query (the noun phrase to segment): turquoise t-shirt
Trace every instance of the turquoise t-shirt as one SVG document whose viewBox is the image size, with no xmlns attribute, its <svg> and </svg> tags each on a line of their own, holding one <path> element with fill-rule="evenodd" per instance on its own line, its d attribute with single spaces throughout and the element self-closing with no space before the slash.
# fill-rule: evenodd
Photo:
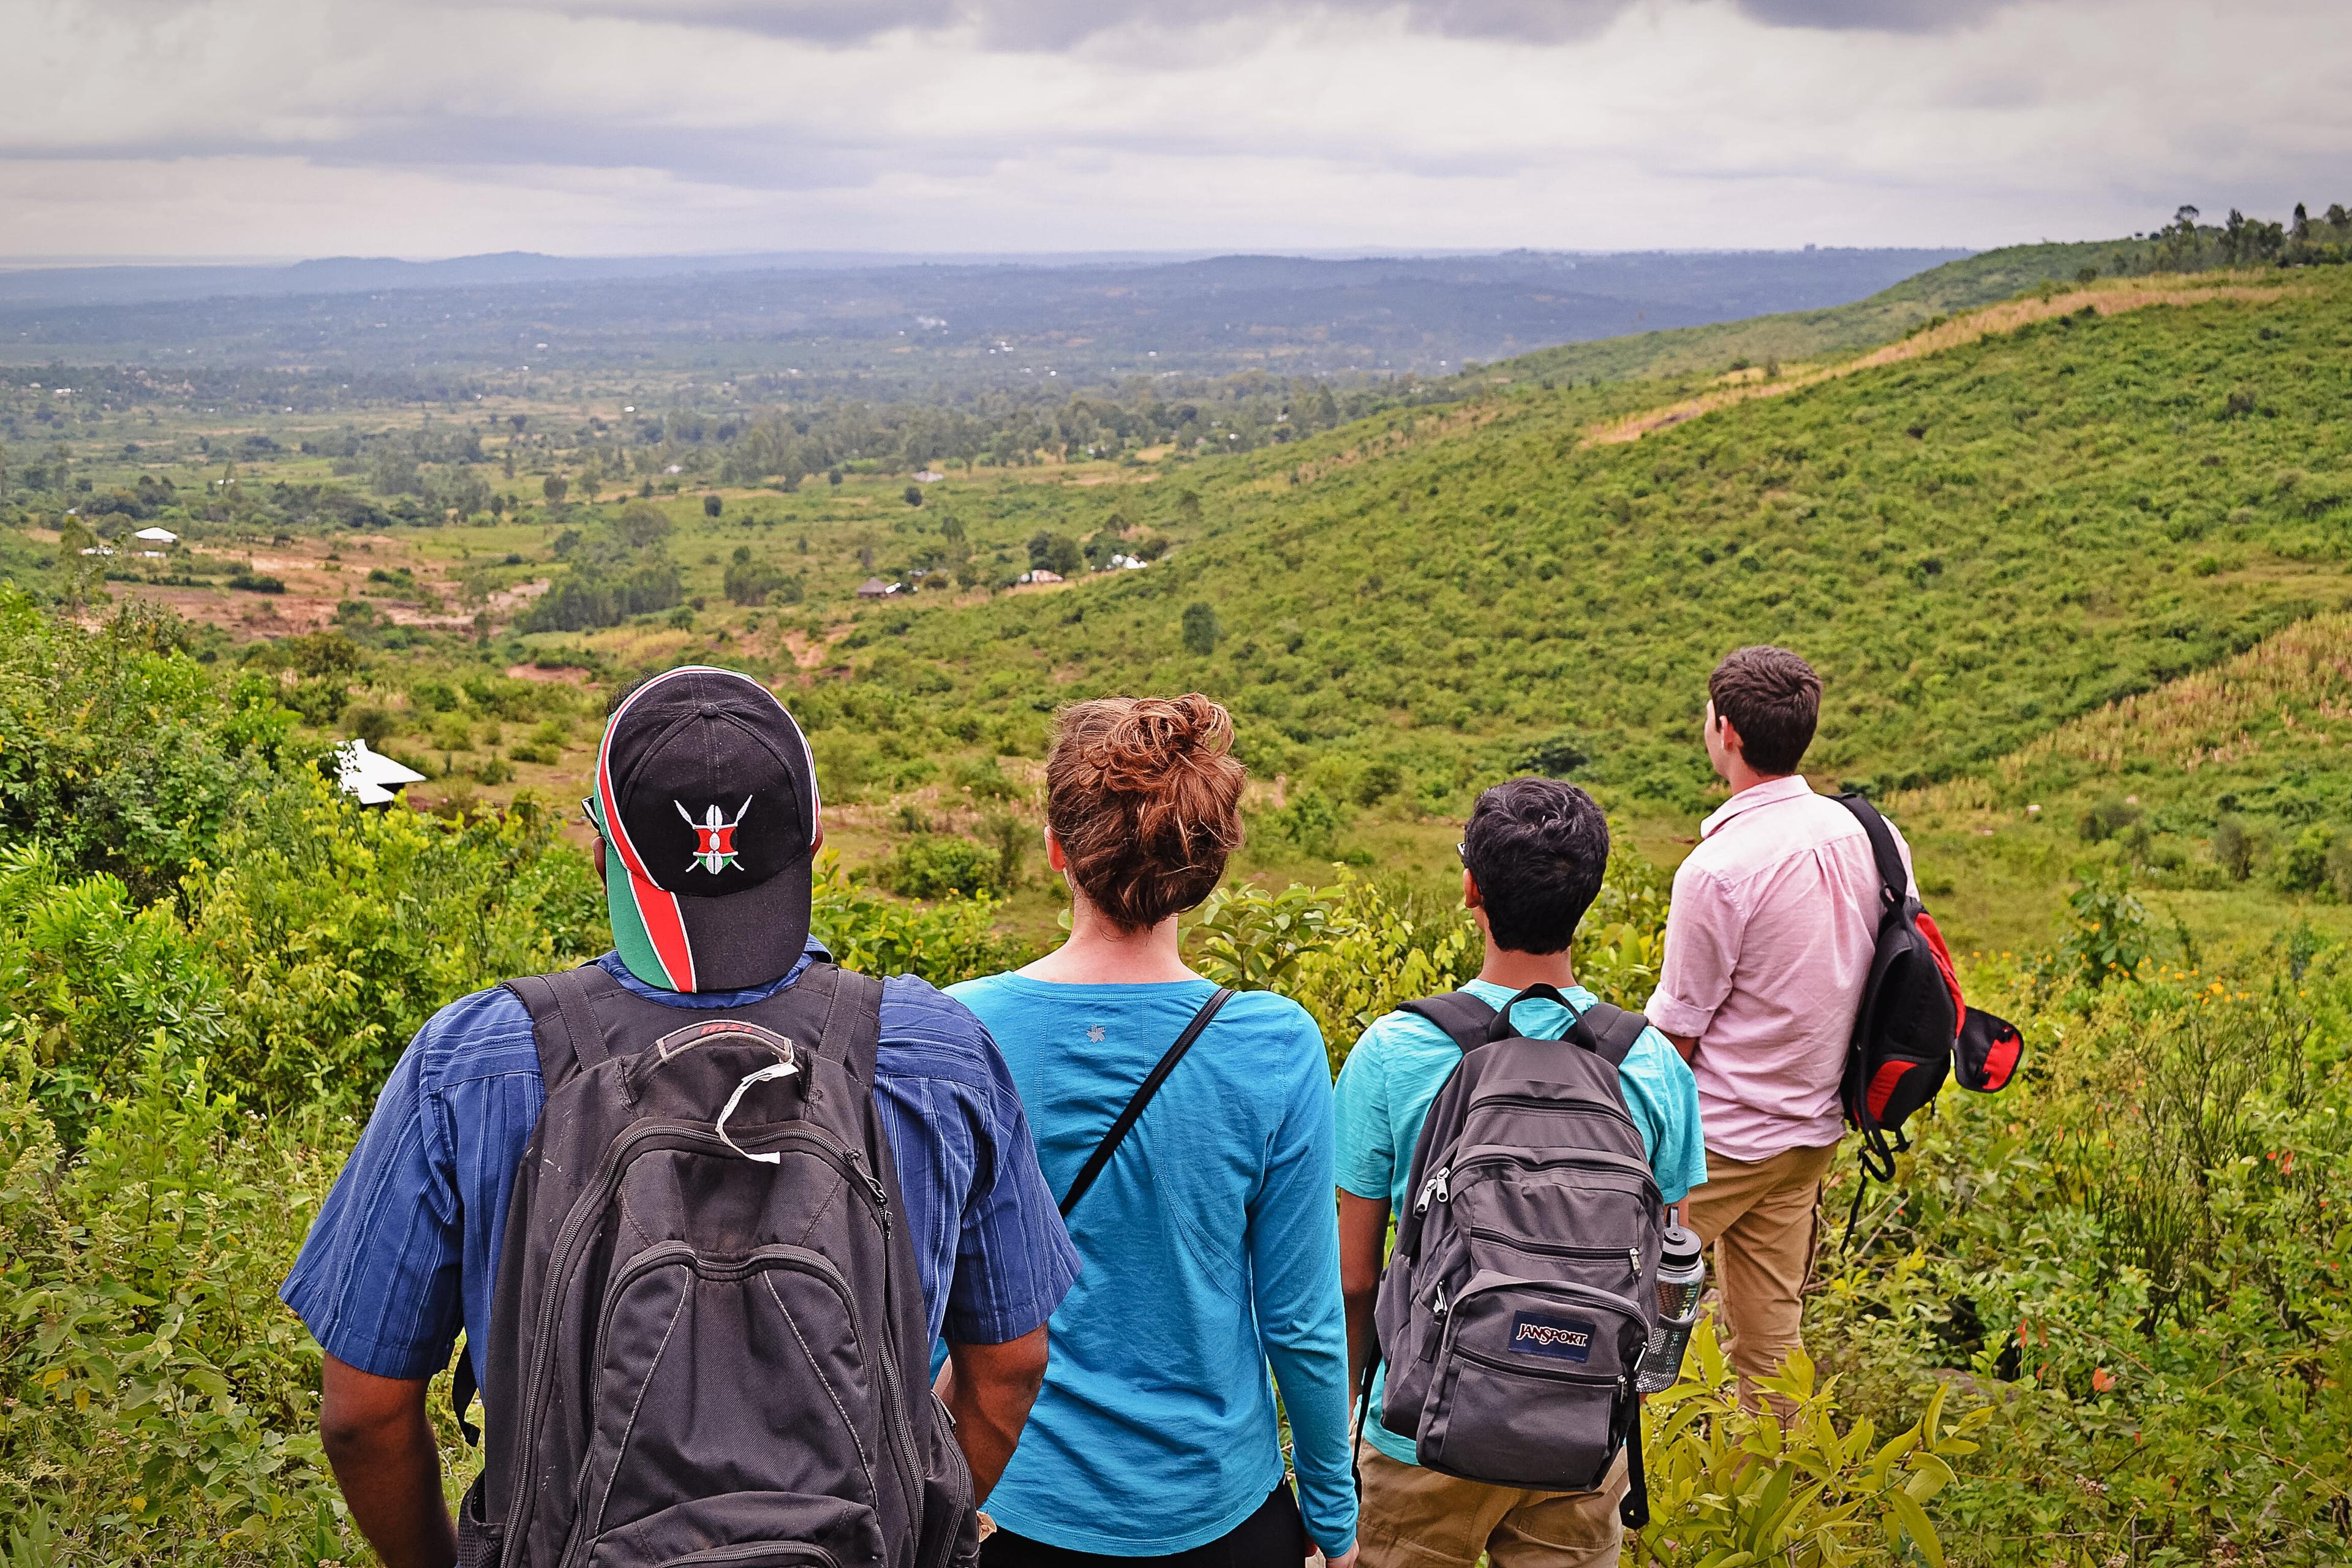
<svg viewBox="0 0 2352 1568">
<path fill-rule="evenodd" d="M 1181 1552 L 1223 1536 L 1260 1507 L 1285 1474 L 1270 1365 L 1291 1424 L 1302 1511 L 1315 1542 L 1334 1555 L 1355 1541 L 1356 1508 L 1349 1453 L 1346 1343 L 1334 1202 L 1332 1089 L 1324 1044 L 1315 1022 L 1296 1003 L 1267 992 L 1234 995 L 1171 1076 L 1069 1220 L 1084 1268 L 1051 1320 L 1047 1376 L 988 1511 L 1007 1531 L 1067 1550 L 1135 1558 Z M 1013 1073 L 1049 1188 L 1061 1194 L 1156 1062 L 1213 990 L 1207 980 L 1149 984 L 1067 984 L 1003 973 L 949 988 L 988 1026 Z"/>
<path fill-rule="evenodd" d="M 1461 1059 L 1461 1051 L 1438 1026 L 1412 1013 L 1393 1012 L 1373 1021 L 1353 1047 L 1338 1079 L 1338 1185 L 1358 1197 L 1389 1202 L 1392 1215 L 1403 1211 L 1413 1154 L 1430 1106 Z M 1707 1178 L 1696 1086 L 1690 1068 L 1662 1034 L 1652 1027 L 1640 1035 L 1621 1067 L 1621 1085 L 1665 1204 L 1678 1203 Z M 1558 1038 L 1567 1031 L 1571 1015 L 1559 1005 L 1536 998 L 1513 1010 L 1513 1025 L 1531 1037 Z M 1392 1434 L 1375 1418 L 1368 1424 L 1367 1437 L 1381 1452 L 1405 1464 L 1416 1463 L 1413 1440 Z M 1500 985 L 1475 980 L 1463 988 L 1498 1008 L 1516 994 Z M 1580 985 L 1562 992 L 1580 1012 L 1598 1000 Z M 1375 1378 L 1371 1406 L 1376 1413 L 1384 1395 L 1385 1368 Z"/>
</svg>

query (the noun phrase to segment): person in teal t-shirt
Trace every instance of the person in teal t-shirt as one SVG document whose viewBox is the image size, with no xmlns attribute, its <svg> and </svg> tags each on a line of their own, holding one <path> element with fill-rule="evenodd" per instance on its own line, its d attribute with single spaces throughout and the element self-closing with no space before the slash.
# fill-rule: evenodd
<svg viewBox="0 0 2352 1568">
<path fill-rule="evenodd" d="M 1319 1028 L 1297 1003 L 1266 992 L 1229 997 L 1067 1216 L 1082 1273 L 1053 1317 L 1046 1378 L 988 1510 L 1000 1529 L 982 1546 L 982 1568 L 1069 1568 L 1149 1557 L 1167 1568 L 1295 1568 L 1318 1546 L 1336 1568 L 1353 1568 L 1357 1505 L 1349 1474 L 1346 1344 L 1335 1208 L 1331 1079 Z M 1080 702 L 1063 714 L 1045 777 L 1049 860 L 1071 888 L 1072 933 L 1063 947 L 1019 972 L 963 983 L 949 992 L 986 1024 L 1012 1071 L 1049 1187 L 1064 1195 L 1134 1092 L 1218 988 L 1183 964 L 1176 917 L 1208 896 L 1240 838 L 1241 764 L 1230 756 L 1231 719 L 1205 697 Z M 1295 1498 L 1286 1479 L 1276 1386 L 1294 1437 Z"/>
<path fill-rule="evenodd" d="M 1559 781 L 1524 777 L 1486 790 L 1475 805 L 1463 841 L 1464 896 L 1485 938 L 1485 965 L 1465 989 L 1498 1008 L 1529 984 L 1550 984 L 1580 1012 L 1597 999 L 1575 982 L 1569 951 L 1576 927 L 1600 889 L 1610 847 L 1605 816 L 1583 791 Z M 1496 1568 L 1615 1568 L 1622 1534 L 1617 1505 L 1627 1482 L 1622 1458 L 1601 1490 L 1580 1495 L 1502 1488 L 1436 1474 L 1417 1465 L 1413 1441 L 1389 1431 L 1379 1420 L 1385 1369 L 1376 1374 L 1362 1465 L 1361 1568 L 1468 1568 L 1486 1554 Z M 1372 1022 L 1351 1050 L 1338 1081 L 1338 1178 L 1353 1389 L 1372 1352 L 1373 1303 L 1387 1247 L 1390 1215 L 1402 1211 L 1415 1148 L 1431 1105 L 1461 1059 L 1461 1051 L 1437 1025 L 1414 1014 L 1394 1011 Z M 1620 1083 L 1664 1202 L 1673 1206 L 1706 1178 L 1696 1087 L 1688 1065 L 1656 1029 L 1643 1029 L 1620 1068 Z M 1513 1026 L 1528 1037 L 1555 1039 L 1566 1033 L 1572 1015 L 1551 1002 L 1533 998 L 1512 1012 Z"/>
</svg>

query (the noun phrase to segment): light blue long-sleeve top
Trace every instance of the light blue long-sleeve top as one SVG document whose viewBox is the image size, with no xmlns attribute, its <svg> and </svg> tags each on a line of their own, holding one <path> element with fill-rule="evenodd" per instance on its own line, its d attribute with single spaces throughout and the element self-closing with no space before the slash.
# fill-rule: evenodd
<svg viewBox="0 0 2352 1568">
<path fill-rule="evenodd" d="M 1052 1318 L 1047 1378 L 988 1511 L 1004 1529 L 1055 1546 L 1103 1554 L 1157 1557 L 1219 1539 L 1256 1510 L 1285 1475 L 1269 1365 L 1292 1426 L 1302 1511 L 1315 1542 L 1333 1555 L 1353 1544 L 1357 1513 L 1348 1449 L 1347 1361 L 1335 1208 L 1333 1095 L 1318 1027 L 1295 1002 L 1265 992 L 1234 995 L 1170 1078 L 1068 1223 L 1084 1270 Z M 1206 980 L 1142 984 L 1066 984 L 1002 973 L 949 990 L 985 1023 L 1011 1068 L 1050 1189 L 1063 1194 L 1138 1086 L 1213 990 Z"/>
</svg>

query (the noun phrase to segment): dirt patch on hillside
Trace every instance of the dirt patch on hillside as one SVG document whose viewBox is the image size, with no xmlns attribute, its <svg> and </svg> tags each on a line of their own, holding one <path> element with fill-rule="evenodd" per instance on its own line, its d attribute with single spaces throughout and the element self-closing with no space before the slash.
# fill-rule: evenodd
<svg viewBox="0 0 2352 1568">
<path fill-rule="evenodd" d="M 2090 309 L 2104 317 L 2156 305 L 2195 305 L 2221 300 L 2266 302 L 2290 292 L 2284 286 L 2227 285 L 2199 287 L 2153 282 L 2075 289 L 2042 297 L 2011 300 L 1964 314 L 1848 362 L 1796 373 L 1782 380 L 1746 382 L 1605 423 L 1588 431 L 1583 446 L 1628 443 L 1721 408 L 1760 398 L 1777 396 L 1883 365 L 1924 357 L 2039 321 Z"/>
</svg>

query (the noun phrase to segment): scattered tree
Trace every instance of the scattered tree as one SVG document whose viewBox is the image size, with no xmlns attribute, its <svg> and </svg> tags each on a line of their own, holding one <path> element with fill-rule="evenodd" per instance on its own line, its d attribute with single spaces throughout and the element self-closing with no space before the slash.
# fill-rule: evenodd
<svg viewBox="0 0 2352 1568">
<path fill-rule="evenodd" d="M 1205 657 L 1213 653 L 1222 636 L 1222 629 L 1213 609 L 1208 603 L 1196 601 L 1187 605 L 1181 615 L 1181 633 L 1184 647 L 1195 656 Z"/>
<path fill-rule="evenodd" d="M 671 520 L 661 508 L 646 500 L 635 500 L 625 505 L 614 525 L 618 537 L 630 550 L 642 550 L 667 540 L 672 529 Z"/>
</svg>

